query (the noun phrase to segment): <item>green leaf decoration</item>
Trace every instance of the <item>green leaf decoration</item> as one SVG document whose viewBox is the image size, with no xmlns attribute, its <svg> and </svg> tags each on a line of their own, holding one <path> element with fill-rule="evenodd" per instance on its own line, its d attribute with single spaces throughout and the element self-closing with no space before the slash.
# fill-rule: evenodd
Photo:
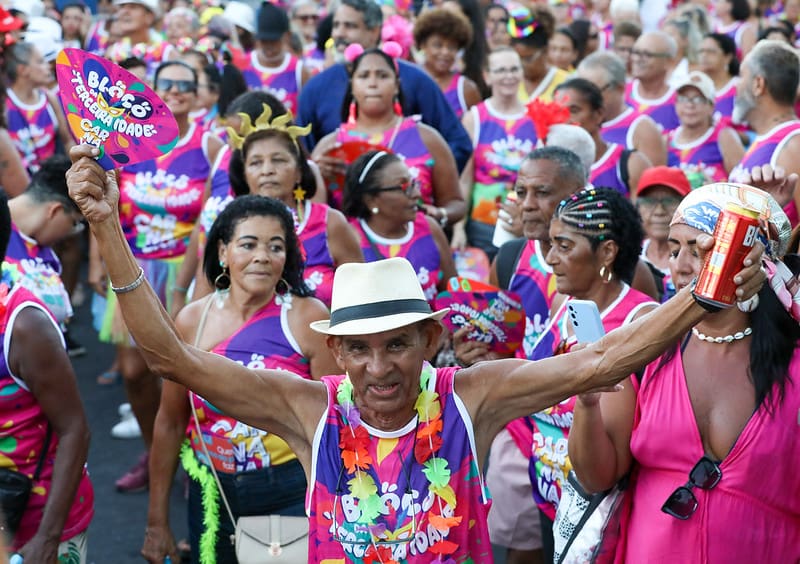
<svg viewBox="0 0 800 564">
<path fill-rule="evenodd" d="M 377 487 L 371 475 L 358 471 L 355 477 L 348 481 L 351 495 L 352 495 L 360 500 L 364 500 L 369 497 L 377 494 Z"/>
<path fill-rule="evenodd" d="M 373 495 L 366 498 L 359 499 L 358 508 L 361 512 L 358 522 L 365 524 L 373 524 L 380 514 L 381 510 L 383 507 L 380 496 L 376 495 Z"/>
<path fill-rule="evenodd" d="M 451 472 L 448 468 L 448 464 L 447 460 L 436 457 L 430 459 L 424 463 L 423 472 L 433 488 L 443 488 L 449 485 L 449 483 Z"/>
</svg>

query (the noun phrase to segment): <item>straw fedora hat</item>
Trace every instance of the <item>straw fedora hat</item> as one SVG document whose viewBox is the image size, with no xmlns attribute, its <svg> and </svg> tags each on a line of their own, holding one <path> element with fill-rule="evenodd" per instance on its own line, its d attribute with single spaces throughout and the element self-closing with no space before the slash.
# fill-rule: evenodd
<svg viewBox="0 0 800 564">
<path fill-rule="evenodd" d="M 315 331 L 330 335 L 366 335 L 395 329 L 428 319 L 440 320 L 449 310 L 448 308 L 433 312 L 425 297 L 413 267 L 405 258 L 397 257 L 369 263 L 347 263 L 338 267 L 334 276 L 330 319 L 313 322 L 309 325 Z"/>
</svg>

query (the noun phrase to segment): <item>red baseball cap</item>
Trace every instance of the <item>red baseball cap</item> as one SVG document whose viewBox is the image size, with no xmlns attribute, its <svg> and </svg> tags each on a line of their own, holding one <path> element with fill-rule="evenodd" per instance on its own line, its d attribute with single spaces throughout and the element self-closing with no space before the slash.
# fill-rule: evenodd
<svg viewBox="0 0 800 564">
<path fill-rule="evenodd" d="M 21 29 L 24 25 L 24 21 L 14 16 L 0 5 L 0 33 L 4 33 Z"/>
<path fill-rule="evenodd" d="M 674 190 L 683 198 L 691 192 L 691 186 L 688 179 L 683 171 L 678 168 L 664 166 L 650 167 L 641 175 L 636 192 L 637 195 L 649 188 L 656 186 L 664 186 Z"/>
</svg>

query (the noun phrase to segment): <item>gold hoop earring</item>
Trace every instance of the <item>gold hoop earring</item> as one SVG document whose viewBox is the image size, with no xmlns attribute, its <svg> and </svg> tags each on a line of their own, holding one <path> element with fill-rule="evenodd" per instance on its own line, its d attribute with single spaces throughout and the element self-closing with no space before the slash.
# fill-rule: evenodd
<svg viewBox="0 0 800 564">
<path fill-rule="evenodd" d="M 222 268 L 222 272 L 216 277 L 214 281 L 214 285 L 215 289 L 220 291 L 229 290 L 231 283 L 228 266 L 224 262 L 220 261 L 220 265 Z"/>
<path fill-rule="evenodd" d="M 275 289 L 278 294 L 282 296 L 285 296 L 291 293 L 292 286 L 282 277 L 276 285 Z M 284 288 L 282 291 L 280 288 L 281 284 L 282 284 Z"/>
<path fill-rule="evenodd" d="M 608 268 L 603 264 L 599 272 L 600 277 L 605 285 L 609 283 L 613 280 L 613 272 L 610 267 Z"/>
</svg>

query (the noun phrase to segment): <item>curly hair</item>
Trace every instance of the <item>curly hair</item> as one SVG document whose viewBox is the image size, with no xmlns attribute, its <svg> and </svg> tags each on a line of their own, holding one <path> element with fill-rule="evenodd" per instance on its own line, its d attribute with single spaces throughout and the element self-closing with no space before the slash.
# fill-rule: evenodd
<svg viewBox="0 0 800 564">
<path fill-rule="evenodd" d="M 641 251 L 644 233 L 640 216 L 635 206 L 618 192 L 610 188 L 594 188 L 580 191 L 561 201 L 557 207 L 553 217 L 589 239 L 593 252 L 604 240 L 612 240 L 618 245 L 618 252 L 611 267 L 614 274 L 621 280 L 631 284 Z"/>
<path fill-rule="evenodd" d="M 416 21 L 414 25 L 414 38 L 416 46 L 420 48 L 432 36 L 439 35 L 447 39 L 451 39 L 457 44 L 459 49 L 463 49 L 471 43 L 473 36 L 472 28 L 469 21 L 464 15 L 447 9 L 438 8 L 424 12 Z"/>
<path fill-rule="evenodd" d="M 364 196 L 372 191 L 377 187 L 379 174 L 389 165 L 401 159 L 393 153 L 382 151 L 368 151 L 356 159 L 347 169 L 344 184 L 342 210 L 348 217 L 364 219 L 370 217 L 371 213 L 364 201 Z"/>
<path fill-rule="evenodd" d="M 212 288 L 216 279 L 223 271 L 219 258 L 219 243 L 226 245 L 232 240 L 237 225 L 243 221 L 252 217 L 272 217 L 279 220 L 284 232 L 286 244 L 286 260 L 281 277 L 289 286 L 288 290 L 296 296 L 305 297 L 314 295 L 303 279 L 304 261 L 299 240 L 295 232 L 294 220 L 286 205 L 275 199 L 252 195 L 235 198 L 219 215 L 209 231 L 203 259 L 203 271 Z"/>
</svg>

